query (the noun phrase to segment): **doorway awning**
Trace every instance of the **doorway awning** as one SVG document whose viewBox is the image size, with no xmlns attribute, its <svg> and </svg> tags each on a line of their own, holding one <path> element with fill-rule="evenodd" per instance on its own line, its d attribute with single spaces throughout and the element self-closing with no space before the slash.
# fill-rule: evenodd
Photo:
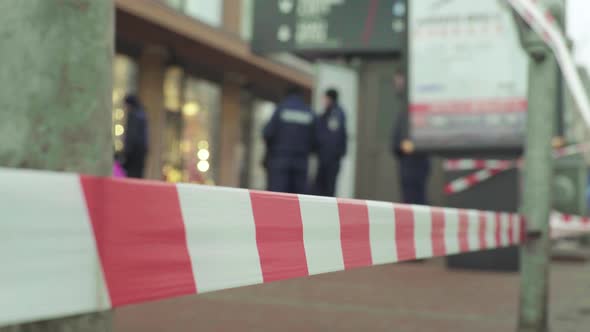
<svg viewBox="0 0 590 332">
<path fill-rule="evenodd" d="M 310 94 L 313 84 L 313 77 L 299 70 L 252 53 L 249 44 L 232 34 L 198 21 L 154 0 L 115 0 L 116 8 L 116 37 L 118 47 L 140 50 L 144 45 L 154 45 L 165 46 L 171 52 L 175 59 L 188 68 L 193 68 L 206 78 L 216 81 L 230 78 L 238 81 L 263 97 L 273 100 L 279 99 L 288 85 L 299 85 Z"/>
</svg>

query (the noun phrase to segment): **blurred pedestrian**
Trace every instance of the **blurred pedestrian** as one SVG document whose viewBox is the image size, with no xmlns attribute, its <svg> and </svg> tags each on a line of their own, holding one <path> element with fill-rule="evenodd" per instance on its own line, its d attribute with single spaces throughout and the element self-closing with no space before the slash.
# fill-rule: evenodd
<svg viewBox="0 0 590 332">
<path fill-rule="evenodd" d="M 297 87 L 292 87 L 287 92 L 286 96 L 274 112 L 270 120 L 263 130 L 263 135 L 267 149 L 265 160 L 268 184 L 268 190 L 277 192 L 304 193 L 308 192 L 308 158 L 314 146 L 314 135 L 315 117 L 313 112 L 304 100 L 302 90 Z"/>
<path fill-rule="evenodd" d="M 427 205 L 427 184 L 430 171 L 430 161 L 428 155 L 416 151 L 413 143 L 409 138 L 409 120 L 407 107 L 402 107 L 397 113 L 392 138 L 392 151 L 399 163 L 399 176 L 403 203 L 412 204 Z M 401 100 L 404 100 L 403 104 L 405 105 L 405 77 L 398 71 L 394 76 L 394 88 L 396 93 Z"/>
<path fill-rule="evenodd" d="M 127 95 L 124 100 L 127 113 L 127 121 L 125 131 L 123 158 L 123 166 L 128 177 L 137 178 L 142 178 L 144 173 L 145 161 L 148 149 L 148 131 L 146 114 L 138 98 L 133 95 Z"/>
<path fill-rule="evenodd" d="M 126 177 L 126 174 L 120 163 L 116 160 L 113 162 L 113 166 L 112 175 L 114 177 L 121 178 Z"/>
<path fill-rule="evenodd" d="M 336 182 L 342 159 L 346 153 L 347 145 L 347 140 L 346 119 L 345 114 L 338 101 L 338 91 L 334 89 L 330 89 L 325 92 L 324 101 L 325 106 L 323 114 L 318 117 L 316 128 L 316 136 L 318 159 L 318 170 L 315 181 L 314 190 L 315 194 L 323 196 L 335 196 Z"/>
<path fill-rule="evenodd" d="M 113 163 L 112 176 L 115 177 L 126 177 L 126 175 L 125 170 L 124 170 L 120 161 L 121 157 L 119 153 L 115 153 L 114 156 Z"/>
</svg>

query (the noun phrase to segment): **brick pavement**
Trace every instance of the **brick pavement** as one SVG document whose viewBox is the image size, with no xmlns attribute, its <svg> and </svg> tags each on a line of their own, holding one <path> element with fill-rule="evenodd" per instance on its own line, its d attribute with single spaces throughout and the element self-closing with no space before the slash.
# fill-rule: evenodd
<svg viewBox="0 0 590 332">
<path fill-rule="evenodd" d="M 389 331 L 410 332 L 433 331 L 471 331 L 494 332 L 515 330 L 519 280 L 517 273 L 500 273 L 448 270 L 436 263 L 388 265 L 316 276 L 311 278 L 285 281 L 219 292 L 198 296 L 192 296 L 116 309 L 115 318 L 115 332 L 252 331 Z M 572 263 L 553 264 L 551 287 L 551 322 L 554 332 L 590 331 L 590 264 Z"/>
</svg>

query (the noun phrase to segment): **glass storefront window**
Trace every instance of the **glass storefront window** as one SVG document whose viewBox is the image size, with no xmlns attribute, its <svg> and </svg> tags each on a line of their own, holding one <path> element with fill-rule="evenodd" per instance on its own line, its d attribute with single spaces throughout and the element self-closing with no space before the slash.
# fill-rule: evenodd
<svg viewBox="0 0 590 332">
<path fill-rule="evenodd" d="M 252 19 L 253 21 L 254 0 L 242 0 L 241 26 L 240 31 L 241 29 L 241 38 L 246 41 L 250 42 L 252 39 L 253 28 L 253 24 Z"/>
<path fill-rule="evenodd" d="M 113 63 L 113 89 L 112 100 L 113 104 L 112 125 L 113 140 L 115 153 L 120 153 L 124 147 L 124 142 L 126 115 L 124 108 L 124 97 L 129 93 L 135 93 L 137 90 L 137 65 L 130 57 L 123 55 L 115 55 Z"/>
<path fill-rule="evenodd" d="M 222 24 L 222 10 L 223 5 L 222 0 L 185 0 L 185 13 L 190 16 L 200 20 L 206 23 L 215 27 L 220 27 Z"/>
<path fill-rule="evenodd" d="M 164 107 L 165 111 L 164 118 L 165 123 L 163 135 L 164 146 L 162 158 L 163 158 L 163 165 L 162 174 L 164 179 L 169 182 L 178 182 L 185 181 L 182 170 L 183 170 L 181 150 L 180 143 L 183 125 L 180 110 L 182 101 L 183 71 L 181 67 L 169 67 L 166 71 L 163 84 Z"/>
<path fill-rule="evenodd" d="M 184 5 L 186 0 L 160 0 L 170 7 L 179 11 L 183 11 Z"/>
<path fill-rule="evenodd" d="M 185 14 L 201 21 L 215 27 L 220 27 L 222 23 L 223 0 L 162 0 L 165 4 L 174 9 Z"/>
<path fill-rule="evenodd" d="M 182 137 L 184 167 L 187 172 L 188 182 L 197 182 L 201 183 L 214 184 L 213 170 L 212 165 L 212 152 L 214 147 L 213 140 L 215 113 L 219 111 L 221 94 L 219 88 L 211 83 L 191 77 L 188 77 L 185 83 L 185 98 L 182 110 L 182 114 L 184 123 L 183 138 Z"/>
<path fill-rule="evenodd" d="M 215 173 L 214 153 L 217 122 L 219 116 L 221 92 L 218 86 L 210 82 L 187 75 L 179 68 L 174 67 L 167 70 L 164 85 L 164 95 L 166 107 L 163 164 L 162 174 L 165 179 L 170 182 L 188 182 L 214 185 Z"/>
<path fill-rule="evenodd" d="M 171 112 L 179 112 L 180 110 L 182 98 L 181 94 L 182 92 L 182 82 L 184 74 L 182 68 L 174 66 L 176 67 L 169 67 L 166 71 L 163 85 L 164 105 L 165 109 Z"/>
</svg>

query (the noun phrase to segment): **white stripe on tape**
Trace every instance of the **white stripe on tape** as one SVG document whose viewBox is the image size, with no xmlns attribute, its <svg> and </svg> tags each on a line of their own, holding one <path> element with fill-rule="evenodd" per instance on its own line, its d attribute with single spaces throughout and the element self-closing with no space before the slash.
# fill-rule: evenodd
<svg viewBox="0 0 590 332">
<path fill-rule="evenodd" d="M 451 184 L 451 188 L 453 192 L 457 192 L 462 191 L 468 188 L 469 187 L 469 183 L 466 177 L 463 178 L 459 179 L 452 182 Z"/>
<path fill-rule="evenodd" d="M 494 248 L 496 245 L 495 237 L 496 214 L 493 212 L 486 212 L 486 227 L 485 232 L 487 248 Z"/>
<path fill-rule="evenodd" d="M 416 252 L 416 258 L 419 259 L 433 256 L 432 245 L 432 227 L 431 208 L 427 206 L 422 206 L 414 205 L 412 209 L 414 217 L 414 240 Z"/>
<path fill-rule="evenodd" d="M 444 238 L 446 251 L 448 255 L 454 254 L 460 252 L 459 239 L 459 212 L 455 209 L 444 209 L 445 219 L 445 231 Z"/>
<path fill-rule="evenodd" d="M 479 212 L 475 210 L 468 210 L 468 226 L 467 237 L 469 250 L 472 251 L 478 250 L 480 245 L 479 242 Z"/>
<path fill-rule="evenodd" d="M 0 326 L 27 320 L 34 317 L 54 318 L 107 309 L 111 306 L 99 262 L 94 236 L 78 176 L 73 174 L 47 173 L 3 170 L 0 174 L 0 209 L 2 216 L 2 231 L 0 235 L 0 305 L 2 311 Z"/>
<path fill-rule="evenodd" d="M 485 169 L 475 173 L 475 179 L 476 179 L 481 182 L 482 181 L 488 178 L 492 175 L 490 170 L 486 169 Z"/>
<path fill-rule="evenodd" d="M 183 184 L 178 184 L 177 188 L 186 231 L 187 243 L 198 292 L 203 292 L 261 283 L 263 281 L 256 241 L 256 233 L 249 193 L 245 190 Z"/>
<path fill-rule="evenodd" d="M 508 235 L 509 227 L 509 215 L 510 214 L 502 212 L 504 213 L 501 213 L 501 245 L 504 246 L 508 246 L 509 244 L 509 233 Z"/>
<path fill-rule="evenodd" d="M 464 159 L 466 160 L 461 160 L 458 166 L 459 166 L 460 169 L 471 169 L 475 168 L 475 160 L 471 159 Z"/>
<path fill-rule="evenodd" d="M 374 264 L 383 264 L 398 261 L 397 250 L 395 239 L 395 220 L 394 207 L 392 203 L 379 202 L 371 201 L 367 201 L 369 219 L 370 235 L 371 251 L 372 259 Z"/>
<path fill-rule="evenodd" d="M 309 275 L 342 270 L 344 269 L 343 255 L 341 243 L 340 222 L 337 202 L 335 198 L 305 196 L 299 194 L 299 200 L 303 226 L 304 243 Z"/>
<path fill-rule="evenodd" d="M 491 168 L 498 168 L 498 167 L 503 164 L 498 160 L 490 160 L 486 162 L 486 167 Z"/>
</svg>

